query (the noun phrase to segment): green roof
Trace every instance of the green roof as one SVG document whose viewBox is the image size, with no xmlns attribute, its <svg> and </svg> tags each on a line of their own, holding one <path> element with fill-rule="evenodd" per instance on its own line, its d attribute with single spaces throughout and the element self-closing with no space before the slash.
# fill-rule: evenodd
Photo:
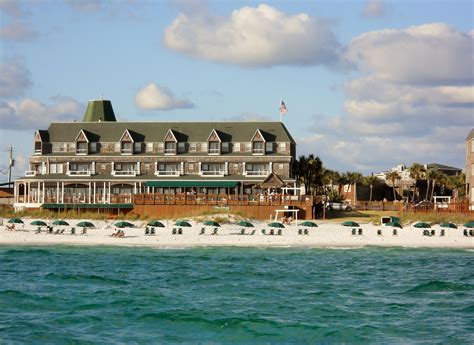
<svg viewBox="0 0 474 345">
<path fill-rule="evenodd" d="M 89 102 L 84 115 L 83 122 L 94 122 L 107 121 L 116 122 L 115 114 L 114 113 L 111 102 L 108 100 L 91 100 Z"/>
<path fill-rule="evenodd" d="M 88 137 L 93 136 L 97 141 L 104 142 L 118 142 L 127 129 L 133 133 L 133 137 L 145 142 L 163 142 L 167 132 L 171 129 L 179 141 L 186 142 L 206 142 L 213 128 L 218 132 L 223 141 L 232 142 L 250 142 L 258 128 L 261 132 L 267 142 L 288 142 L 295 143 L 284 124 L 280 122 L 224 122 L 220 121 L 214 122 L 124 122 L 102 121 L 93 120 L 89 122 L 51 123 L 48 129 L 49 139 L 50 142 L 74 142 L 79 132 L 84 129 Z"/>
<path fill-rule="evenodd" d="M 208 187 L 206 188 L 213 187 L 235 187 L 240 183 L 235 181 L 150 181 L 145 183 L 145 186 L 152 187 Z"/>
</svg>

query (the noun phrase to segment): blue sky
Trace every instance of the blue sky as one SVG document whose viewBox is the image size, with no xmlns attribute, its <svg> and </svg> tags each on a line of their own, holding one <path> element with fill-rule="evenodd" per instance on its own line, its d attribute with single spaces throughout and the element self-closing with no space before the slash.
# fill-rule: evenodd
<svg viewBox="0 0 474 345">
<path fill-rule="evenodd" d="M 125 1 L 44 1 L 38 0 L 22 1 L 0 0 L 0 170 L 4 172 L 7 164 L 6 149 L 13 144 L 17 161 L 15 176 L 23 174 L 32 146 L 34 129 L 46 129 L 51 121 L 81 120 L 87 100 L 103 96 L 112 101 L 118 120 L 163 121 L 180 119 L 184 121 L 277 120 L 280 97 L 284 99 L 289 111 L 283 120 L 297 141 L 297 154 L 313 153 L 321 157 L 326 167 L 342 171 L 378 172 L 402 163 L 439 163 L 464 167 L 464 139 L 474 125 L 473 56 L 473 3 L 469 1 L 252 1 Z"/>
</svg>

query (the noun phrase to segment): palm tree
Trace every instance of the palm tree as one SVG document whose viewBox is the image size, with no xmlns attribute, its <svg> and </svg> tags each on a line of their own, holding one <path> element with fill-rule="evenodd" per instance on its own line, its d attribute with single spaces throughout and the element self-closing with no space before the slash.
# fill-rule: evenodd
<svg viewBox="0 0 474 345">
<path fill-rule="evenodd" d="M 438 174 L 436 170 L 432 169 L 428 169 L 426 172 L 427 186 L 426 194 L 425 196 L 425 200 L 428 200 L 428 198 L 430 189 L 430 185 L 433 184 L 434 187 L 434 182 L 435 182 L 438 176 Z M 432 194 L 431 195 L 430 201 L 432 197 Z"/>
<path fill-rule="evenodd" d="M 354 186 L 358 183 L 359 183 L 363 180 L 363 176 L 361 173 L 357 172 L 347 172 L 346 177 L 347 175 L 347 180 L 349 187 L 346 192 L 346 198 L 349 191 L 350 186 L 354 185 Z M 354 200 L 353 200 L 355 203 L 355 189 L 354 192 Z"/>
<path fill-rule="evenodd" d="M 380 181 L 379 178 L 373 175 L 369 175 L 369 176 L 364 177 L 363 182 L 364 185 L 368 185 L 370 187 L 370 191 L 369 202 L 373 201 L 372 200 L 373 190 L 374 183 L 375 184 Z"/>
<path fill-rule="evenodd" d="M 394 200 L 397 200 L 395 189 L 395 183 L 396 181 L 401 179 L 401 178 L 400 174 L 396 171 L 392 171 L 386 174 L 386 178 L 390 181 L 391 181 L 393 190 Z"/>
<path fill-rule="evenodd" d="M 433 200 L 434 190 L 436 186 L 437 183 L 439 183 L 439 185 L 445 185 L 447 180 L 447 175 L 441 172 L 436 170 L 436 174 L 433 176 L 432 177 L 432 187 L 431 196 L 430 200 Z"/>
<path fill-rule="evenodd" d="M 418 180 L 423 178 L 425 174 L 426 170 L 424 166 L 418 163 L 414 163 L 409 167 L 410 177 L 415 180 L 414 185 L 414 189 L 412 198 L 412 202 L 414 202 L 417 188 L 417 184 Z"/>
<path fill-rule="evenodd" d="M 293 167 L 293 171 L 295 178 L 299 180 L 303 183 L 305 187 L 306 193 L 314 194 L 315 189 L 311 187 L 319 185 L 318 180 L 322 174 L 322 162 L 320 158 L 311 154 L 307 156 L 301 155 L 298 160 L 294 162 Z"/>
</svg>

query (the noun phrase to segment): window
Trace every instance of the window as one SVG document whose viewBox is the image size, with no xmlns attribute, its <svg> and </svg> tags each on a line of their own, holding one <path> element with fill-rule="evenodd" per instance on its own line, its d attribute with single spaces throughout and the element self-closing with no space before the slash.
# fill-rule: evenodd
<svg viewBox="0 0 474 345">
<path fill-rule="evenodd" d="M 225 142 L 221 143 L 221 151 L 222 153 L 226 153 L 230 152 L 230 143 L 228 142 Z"/>
<path fill-rule="evenodd" d="M 220 152 L 220 143 L 216 141 L 212 141 L 208 143 L 208 153 L 211 154 L 219 154 Z"/>
<path fill-rule="evenodd" d="M 90 152 L 95 153 L 97 152 L 97 146 L 98 148 L 97 142 L 91 142 L 90 145 Z"/>
<path fill-rule="evenodd" d="M 100 166 L 101 170 L 104 171 L 107 169 L 107 164 L 103 163 L 101 163 Z"/>
<path fill-rule="evenodd" d="M 153 143 L 146 143 L 146 152 L 148 153 L 152 153 L 153 151 Z"/>
<path fill-rule="evenodd" d="M 196 147 L 196 143 L 190 143 L 189 146 L 189 152 L 195 152 L 197 151 Z"/>
<path fill-rule="evenodd" d="M 285 152 L 286 150 L 286 143 L 283 142 L 278 144 L 278 148 L 279 152 Z"/>
<path fill-rule="evenodd" d="M 123 170 L 122 169 L 122 164 L 120 163 L 114 163 L 114 170 L 119 171 Z"/>
<path fill-rule="evenodd" d="M 134 143 L 134 152 L 137 153 L 141 153 L 142 151 L 142 143 L 138 142 L 139 143 Z"/>
<path fill-rule="evenodd" d="M 42 151 L 42 143 L 40 142 L 35 142 L 35 153 L 38 154 L 36 153 L 41 153 Z"/>
<path fill-rule="evenodd" d="M 77 142 L 76 145 L 76 154 L 87 154 L 88 152 L 88 143 L 86 142 Z"/>
<path fill-rule="evenodd" d="M 186 143 L 184 142 L 179 142 L 178 145 L 178 153 L 185 153 L 186 145 Z"/>
<path fill-rule="evenodd" d="M 241 148 L 241 147 L 240 143 L 234 143 L 233 146 L 233 151 L 236 152 L 240 152 Z"/>
<path fill-rule="evenodd" d="M 132 154 L 132 142 L 122 142 L 121 145 L 121 153 L 124 154 Z"/>
<path fill-rule="evenodd" d="M 267 142 L 265 145 L 265 152 L 268 153 L 273 153 L 273 142 Z"/>
<path fill-rule="evenodd" d="M 175 154 L 176 152 L 176 143 L 174 142 L 165 142 L 165 154 Z"/>
<path fill-rule="evenodd" d="M 50 165 L 50 174 L 62 174 L 63 172 L 63 164 L 61 163 L 53 163 L 51 164 Z"/>
<path fill-rule="evenodd" d="M 246 152 L 250 152 L 252 149 L 252 144 L 250 143 L 245 143 L 245 147 L 244 151 Z"/>
<path fill-rule="evenodd" d="M 253 153 L 256 154 L 263 154 L 264 152 L 264 143 L 262 142 L 253 142 Z"/>
</svg>

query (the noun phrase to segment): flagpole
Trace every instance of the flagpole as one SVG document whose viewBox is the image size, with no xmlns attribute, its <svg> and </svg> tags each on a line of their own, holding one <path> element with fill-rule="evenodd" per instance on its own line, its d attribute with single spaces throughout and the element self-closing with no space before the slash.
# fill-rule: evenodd
<svg viewBox="0 0 474 345">
<path fill-rule="evenodd" d="M 280 122 L 282 122 L 282 113 L 279 107 L 279 110 Z M 282 96 L 280 99 L 280 105 L 281 107 L 282 100 Z"/>
</svg>

